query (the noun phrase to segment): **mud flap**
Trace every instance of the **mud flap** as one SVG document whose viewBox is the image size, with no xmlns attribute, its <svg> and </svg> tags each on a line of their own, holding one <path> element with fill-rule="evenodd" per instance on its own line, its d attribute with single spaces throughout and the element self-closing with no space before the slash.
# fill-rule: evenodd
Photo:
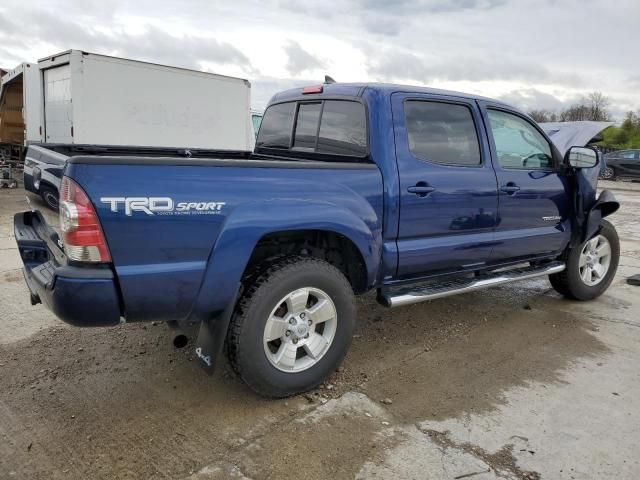
<svg viewBox="0 0 640 480">
<path fill-rule="evenodd" d="M 223 347 L 229 325 L 235 306 L 237 298 L 237 293 L 236 294 L 222 313 L 212 318 L 204 320 L 201 323 L 195 346 L 195 353 L 199 360 L 200 366 L 204 369 L 207 374 L 212 375 L 214 372 Z M 238 286 L 237 292 L 241 289 Z"/>
</svg>

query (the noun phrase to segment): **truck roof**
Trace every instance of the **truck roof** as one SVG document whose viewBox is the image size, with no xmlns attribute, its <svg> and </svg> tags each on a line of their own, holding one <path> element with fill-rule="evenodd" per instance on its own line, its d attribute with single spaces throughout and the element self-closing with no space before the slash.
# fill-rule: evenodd
<svg viewBox="0 0 640 480">
<path fill-rule="evenodd" d="M 388 95 L 396 92 L 415 93 L 449 96 L 453 96 L 467 99 L 491 101 L 492 103 L 506 105 L 505 103 L 490 98 L 472 94 L 428 87 L 374 82 L 370 83 L 365 82 L 363 83 L 346 83 L 318 84 L 313 86 L 323 86 L 323 92 L 319 94 L 308 94 L 304 96 L 310 99 L 316 96 L 331 95 L 358 97 L 362 96 L 365 90 L 373 90 Z M 298 87 L 278 93 L 272 97 L 269 103 L 278 102 L 301 97 L 303 94 L 303 87 Z"/>
</svg>

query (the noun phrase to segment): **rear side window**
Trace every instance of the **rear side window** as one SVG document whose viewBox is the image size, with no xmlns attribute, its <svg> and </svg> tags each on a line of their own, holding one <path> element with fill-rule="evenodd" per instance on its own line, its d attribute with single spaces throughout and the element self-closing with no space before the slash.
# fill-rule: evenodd
<svg viewBox="0 0 640 480">
<path fill-rule="evenodd" d="M 295 111 L 295 103 L 284 103 L 275 105 L 267 109 L 263 118 L 257 140 L 256 147 L 277 148 L 282 148 L 287 149 L 290 147 L 293 122 Z"/>
<path fill-rule="evenodd" d="M 410 151 L 415 157 L 433 163 L 460 166 L 477 166 L 481 164 L 481 157 L 477 134 L 470 109 L 463 105 L 415 100 L 410 100 L 405 103 L 405 113 L 409 147 Z"/>
<path fill-rule="evenodd" d="M 346 100 L 326 100 L 313 102 L 292 102 L 274 105 L 268 108 L 263 119 L 256 146 L 266 148 L 288 149 L 299 151 L 335 155 L 364 157 L 367 152 L 366 118 L 364 105 L 358 102 Z"/>
<path fill-rule="evenodd" d="M 366 124 L 364 108 L 361 103 L 346 101 L 330 101 L 325 101 L 321 119 L 317 151 L 323 153 L 357 156 L 363 156 L 366 152 Z"/>
</svg>

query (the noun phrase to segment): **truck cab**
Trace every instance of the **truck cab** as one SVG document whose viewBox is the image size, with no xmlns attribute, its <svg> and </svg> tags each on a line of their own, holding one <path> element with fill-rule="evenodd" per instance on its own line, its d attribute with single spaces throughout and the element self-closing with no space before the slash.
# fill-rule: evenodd
<svg viewBox="0 0 640 480">
<path fill-rule="evenodd" d="M 523 113 L 503 103 L 450 92 L 412 87 L 403 89 L 397 86 L 327 85 L 321 93 L 299 95 L 299 90 L 277 95 L 265 114 L 266 129 L 272 128 L 269 109 L 297 108 L 296 125 L 307 122 L 315 110 L 318 117 L 321 108 L 331 102 L 359 99 L 369 112 L 369 144 L 365 161 L 376 164 L 384 176 L 385 204 L 383 236 L 383 265 L 391 266 L 384 274 L 382 280 L 392 282 L 482 268 L 536 258 L 553 258 L 563 250 L 570 237 L 571 198 L 568 185 L 563 175 L 563 158 L 541 129 Z M 290 146 L 268 146 L 258 138 L 257 151 L 293 155 L 320 153 L 297 143 L 298 129 Z M 282 131 L 290 127 L 284 122 L 279 122 Z"/>
</svg>

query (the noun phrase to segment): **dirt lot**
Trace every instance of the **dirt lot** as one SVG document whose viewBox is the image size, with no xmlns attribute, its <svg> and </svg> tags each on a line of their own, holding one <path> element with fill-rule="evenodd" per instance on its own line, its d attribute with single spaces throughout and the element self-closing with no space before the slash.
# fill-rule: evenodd
<svg viewBox="0 0 640 480">
<path fill-rule="evenodd" d="M 225 366 L 211 379 L 202 372 L 188 349 L 176 350 L 171 346 L 171 331 L 163 324 L 130 324 L 113 328 L 79 329 L 61 324 L 43 306 L 30 306 L 12 233 L 12 213 L 28 208 L 23 192 L 0 190 L 0 479 L 286 479 L 291 478 L 512 479 L 634 479 L 640 477 L 640 288 L 626 285 L 625 278 L 640 271 L 640 184 L 610 183 L 624 208 L 612 218 L 622 238 L 622 260 L 615 283 L 605 296 L 588 304 L 562 300 L 543 279 L 393 310 L 380 308 L 371 295 L 359 299 L 359 322 L 354 343 L 343 368 L 322 388 L 308 395 L 273 402 L 256 397 Z"/>
</svg>

